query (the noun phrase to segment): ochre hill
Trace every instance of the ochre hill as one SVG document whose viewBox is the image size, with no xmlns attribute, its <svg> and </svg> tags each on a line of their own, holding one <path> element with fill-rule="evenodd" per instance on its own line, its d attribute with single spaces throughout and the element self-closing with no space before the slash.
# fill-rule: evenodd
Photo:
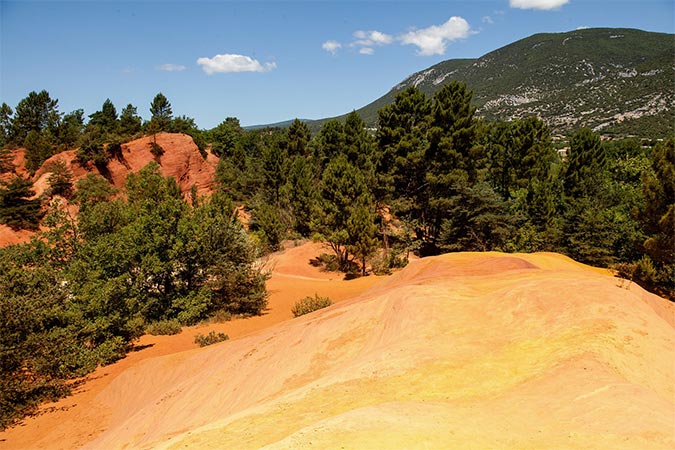
<svg viewBox="0 0 675 450">
<path fill-rule="evenodd" d="M 675 442 L 675 337 L 673 304 L 629 283 L 556 254 L 455 253 L 411 262 L 408 267 L 355 297 L 309 315 L 285 321 L 252 334 L 209 347 L 142 360 L 113 378 L 91 401 L 100 418 L 86 425 L 91 437 L 80 440 L 87 449 L 333 448 L 628 449 L 672 449 Z M 305 254 L 294 263 L 302 271 L 292 274 L 290 261 L 277 263 L 283 278 L 297 284 L 307 279 Z M 51 432 L 53 438 L 39 447 L 62 448 L 53 430 L 42 429 L 43 437 Z M 342 285 L 334 284 L 330 290 L 339 294 Z M 59 433 L 68 437 L 67 425 Z"/>
<path fill-rule="evenodd" d="M 163 176 L 171 176 L 175 178 L 183 192 L 189 192 L 192 186 L 196 184 L 199 195 L 211 192 L 217 160 L 212 154 L 205 160 L 191 137 L 185 134 L 165 133 L 157 133 L 155 138 L 147 136 L 121 145 L 121 156 L 111 158 L 107 166 L 107 173 L 102 173 L 113 185 L 119 188 L 123 187 L 128 173 L 137 172 L 153 160 L 160 164 L 160 171 Z M 74 176 L 74 182 L 84 177 L 91 172 L 101 174 L 99 170 L 94 165 L 83 167 L 75 161 L 76 150 L 71 150 L 54 155 L 48 159 L 36 173 L 34 178 L 36 194 L 40 195 L 48 186 L 49 168 L 52 162 L 58 159 L 62 160 L 68 165 Z M 164 154 L 156 159 L 150 151 L 150 144 L 155 140 L 164 149 Z"/>
<path fill-rule="evenodd" d="M 103 174 L 92 163 L 83 167 L 76 160 L 76 150 L 64 151 L 50 157 L 33 176 L 35 196 L 42 196 L 49 187 L 48 180 L 51 174 L 50 169 L 55 161 L 60 160 L 65 163 L 73 175 L 73 184 L 91 173 L 104 175 L 113 186 L 122 189 L 129 173 L 137 172 L 152 161 L 158 161 L 162 175 L 174 177 L 183 192 L 187 195 L 195 184 L 199 195 L 211 194 L 214 181 L 215 170 L 218 160 L 211 152 L 205 160 L 201 155 L 198 148 L 191 137 L 185 134 L 165 133 L 158 133 L 155 140 L 164 150 L 164 154 L 159 158 L 155 158 L 150 150 L 150 144 L 155 138 L 148 136 L 122 144 L 120 157 L 114 157 L 108 162 L 107 171 Z M 33 233 L 24 230 L 14 231 L 4 225 L 0 225 L 0 247 L 28 241 Z M 15 173 L 28 176 L 25 166 L 25 149 L 13 150 Z"/>
</svg>

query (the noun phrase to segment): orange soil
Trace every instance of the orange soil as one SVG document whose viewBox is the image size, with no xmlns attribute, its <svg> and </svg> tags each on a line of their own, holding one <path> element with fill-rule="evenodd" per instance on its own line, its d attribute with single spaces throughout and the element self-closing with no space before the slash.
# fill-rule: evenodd
<svg viewBox="0 0 675 450">
<path fill-rule="evenodd" d="M 191 137 L 184 134 L 158 133 L 155 140 L 166 152 L 158 159 L 161 175 L 174 177 L 184 193 L 189 192 L 193 184 L 197 186 L 200 196 L 211 192 L 217 162 L 217 158 L 211 157 L 204 160 Z M 137 172 L 149 163 L 155 159 L 150 150 L 150 144 L 153 140 L 153 136 L 147 136 L 122 145 L 121 158 L 111 158 L 108 164 L 108 173 L 104 174 L 114 186 L 119 188 L 123 187 L 128 173 Z M 75 161 L 76 150 L 68 150 L 50 157 L 36 173 L 34 179 L 34 188 L 38 196 L 48 187 L 47 180 L 50 174 L 49 170 L 50 164 L 59 159 L 65 162 L 73 174 L 73 182 L 85 177 L 89 173 L 101 174 L 94 165 L 84 168 Z"/>
<path fill-rule="evenodd" d="M 306 264 L 320 249 L 309 243 L 274 256 L 275 274 L 268 284 L 272 295 L 269 315 L 205 328 L 227 331 L 235 339 L 205 348 L 185 351 L 196 330 L 190 329 L 177 337 L 147 338 L 142 342 L 156 344 L 96 373 L 80 393 L 55 405 L 66 409 L 27 420 L 25 425 L 0 434 L 0 448 L 73 448 L 82 445 L 87 449 L 154 448 L 465 448 L 531 449 L 552 448 L 672 449 L 675 443 L 675 353 L 674 305 L 630 284 L 556 254 L 459 253 L 413 261 L 407 268 L 365 290 L 376 278 L 344 282 Z M 352 298 L 314 313 L 290 321 L 290 305 L 299 297 L 315 292 L 337 299 Z"/>
<path fill-rule="evenodd" d="M 192 186 L 197 186 L 198 195 L 211 194 L 218 158 L 209 152 L 207 159 L 203 159 L 196 145 L 190 136 L 184 134 L 158 133 L 156 139 L 166 152 L 158 159 L 161 175 L 174 177 L 185 195 L 189 193 Z M 110 183 L 118 188 L 123 188 L 128 173 L 137 172 L 155 159 L 149 150 L 153 137 L 147 136 L 122 145 L 122 158 L 113 158 L 108 164 L 108 171 L 105 175 Z M 82 167 L 75 159 L 77 150 L 69 150 L 51 156 L 33 176 L 34 198 L 41 196 L 49 187 L 48 180 L 51 173 L 48 168 L 57 160 L 63 161 L 73 174 L 73 184 L 90 173 L 101 174 L 95 166 Z M 0 225 L 0 247 L 29 241 L 34 233 L 26 230 L 14 231 L 4 225 Z M 15 173 L 28 176 L 25 166 L 25 149 L 20 148 L 13 151 Z M 77 214 L 77 207 L 62 199 L 62 203 L 67 205 L 72 214 Z M 4 174 L 1 178 L 8 179 L 12 175 Z"/>
<path fill-rule="evenodd" d="M 107 405 L 100 405 L 97 398 L 115 379 L 145 360 L 198 348 L 194 341 L 195 335 L 213 331 L 226 333 L 233 339 L 267 328 L 277 323 L 293 318 L 291 310 L 296 301 L 305 296 L 316 294 L 328 296 L 336 303 L 355 297 L 382 278 L 373 276 L 344 282 L 340 274 L 323 272 L 309 264 L 310 260 L 325 251 L 320 244 L 309 243 L 272 255 L 266 265 L 273 273 L 266 285 L 270 294 L 268 308 L 262 316 L 184 328 L 178 336 L 143 336 L 136 346 L 142 350 L 130 353 L 126 358 L 112 365 L 100 368 L 87 377 L 87 382 L 76 390 L 75 395 L 44 406 L 39 415 L 26 419 L 18 426 L 0 433 L 0 449 L 72 449 L 84 444 L 116 422 L 111 419 L 111 408 Z"/>
</svg>

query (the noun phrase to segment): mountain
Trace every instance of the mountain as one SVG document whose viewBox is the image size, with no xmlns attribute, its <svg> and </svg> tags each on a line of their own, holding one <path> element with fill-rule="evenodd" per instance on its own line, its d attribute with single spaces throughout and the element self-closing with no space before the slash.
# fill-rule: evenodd
<svg viewBox="0 0 675 450">
<path fill-rule="evenodd" d="M 539 116 L 557 133 L 568 133 L 581 127 L 588 127 L 607 135 L 635 135 L 645 137 L 662 137 L 675 131 L 675 35 L 649 32 L 632 29 L 599 28 L 560 33 L 537 34 L 491 52 L 477 59 L 454 59 L 445 61 L 413 74 L 394 87 L 385 95 L 357 111 L 368 125 L 373 126 L 377 123 L 377 110 L 394 101 L 396 95 L 409 86 L 415 86 L 428 95 L 432 95 L 444 85 L 454 80 L 466 83 L 473 92 L 478 115 L 490 121 Z M 310 122 L 311 129 L 317 130 L 327 119 Z"/>
</svg>

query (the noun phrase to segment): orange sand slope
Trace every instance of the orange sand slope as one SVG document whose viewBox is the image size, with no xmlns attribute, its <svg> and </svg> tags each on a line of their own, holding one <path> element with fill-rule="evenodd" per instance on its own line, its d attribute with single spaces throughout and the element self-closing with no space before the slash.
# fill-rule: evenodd
<svg viewBox="0 0 675 450">
<path fill-rule="evenodd" d="M 241 338 L 208 347 L 146 360 L 117 376 L 95 400 L 111 412 L 111 427 L 84 448 L 200 448 L 423 448 L 530 449 L 553 448 L 672 449 L 675 443 L 674 358 L 673 305 L 632 285 L 553 254 L 519 255 L 461 253 L 420 260 L 356 298 Z"/>
</svg>

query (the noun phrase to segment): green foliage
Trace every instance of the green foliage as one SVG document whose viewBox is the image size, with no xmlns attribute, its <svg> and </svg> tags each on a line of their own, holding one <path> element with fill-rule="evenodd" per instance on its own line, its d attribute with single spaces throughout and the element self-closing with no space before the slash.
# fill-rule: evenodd
<svg viewBox="0 0 675 450">
<path fill-rule="evenodd" d="M 72 173 L 66 164 L 62 159 L 58 159 L 45 168 L 50 174 L 47 181 L 50 187 L 49 191 L 50 195 L 59 195 L 67 198 L 71 198 L 73 185 L 72 180 L 73 176 Z"/>
<path fill-rule="evenodd" d="M 201 347 L 207 346 L 228 340 L 229 340 L 229 336 L 226 334 L 221 332 L 217 333 L 214 331 L 210 331 L 207 335 L 197 334 L 195 337 L 194 342 Z"/>
<path fill-rule="evenodd" d="M 314 166 L 309 160 L 303 157 L 298 157 L 293 160 L 291 164 L 285 189 L 285 195 L 288 199 L 290 208 L 290 212 L 294 220 L 294 229 L 302 236 L 310 236 L 312 216 L 316 201 L 316 182 L 314 178 Z"/>
<path fill-rule="evenodd" d="M 340 155 L 328 164 L 324 172 L 319 187 L 319 196 L 317 201 L 312 224 L 312 230 L 320 235 L 330 246 L 336 254 L 341 270 L 345 270 L 349 267 L 350 257 L 348 246 L 357 244 L 360 233 L 369 237 L 372 230 L 369 226 L 360 230 L 355 225 L 354 220 L 365 225 L 368 221 L 367 214 L 362 212 L 362 208 L 374 208 L 372 197 L 362 173 L 348 161 L 346 155 Z M 355 214 L 361 214 L 361 218 L 355 219 Z M 352 219 L 352 226 L 348 223 Z"/>
<path fill-rule="evenodd" d="M 642 190 L 644 197 L 643 209 L 640 215 L 642 225 L 646 238 L 643 243 L 644 252 L 653 261 L 656 273 L 648 281 L 671 299 L 675 298 L 675 232 L 675 168 L 675 138 L 671 138 L 666 141 L 657 145 L 654 149 L 651 156 L 652 172 L 645 172 L 642 183 Z"/>
<path fill-rule="evenodd" d="M 159 159 L 165 152 L 165 151 L 162 146 L 157 143 L 153 141 L 154 142 L 150 142 L 150 151 L 156 159 Z"/>
<path fill-rule="evenodd" d="M 82 109 L 78 109 L 65 115 L 58 127 L 57 132 L 57 140 L 61 149 L 67 150 L 76 147 L 82 133 L 85 128 L 84 123 L 84 112 Z"/>
<path fill-rule="evenodd" d="M 176 319 L 170 319 L 166 320 L 162 320 L 150 323 L 145 327 L 145 332 L 152 335 L 173 335 L 178 334 L 182 331 L 182 327 L 180 322 Z"/>
<path fill-rule="evenodd" d="M 586 197 L 594 195 L 599 185 L 598 177 L 602 175 L 606 166 L 606 162 L 605 147 L 601 146 L 600 136 L 588 129 L 584 128 L 573 135 L 570 140 L 570 148 L 567 157 L 567 163 L 564 176 L 564 185 L 566 195 L 573 198 Z"/>
<path fill-rule="evenodd" d="M 76 160 L 81 166 L 86 167 L 92 162 L 99 170 L 104 172 L 111 157 L 110 153 L 107 150 L 106 142 L 109 138 L 104 133 L 101 127 L 97 126 L 88 126 L 80 141 L 80 146 L 76 152 Z"/>
<path fill-rule="evenodd" d="M 171 126 L 172 112 L 171 105 L 166 97 L 161 92 L 156 95 L 151 103 L 150 110 L 152 117 L 150 123 L 157 127 L 157 131 L 169 131 Z"/>
<path fill-rule="evenodd" d="M 290 157 L 297 156 L 307 156 L 307 145 L 311 138 L 311 132 L 308 126 L 303 122 L 297 119 L 295 119 L 288 129 L 287 132 L 287 152 Z"/>
<path fill-rule="evenodd" d="M 267 274 L 258 259 L 258 252 L 236 217 L 234 205 L 223 195 L 218 193 L 203 201 L 187 204 L 175 180 L 162 177 L 157 164 L 153 163 L 127 178 L 124 196 L 113 199 L 113 189 L 99 176 L 91 175 L 77 183 L 75 199 L 81 205 L 77 223 L 56 203 L 43 224 L 49 228 L 30 243 L 0 250 L 0 349 L 0 398 L 2 402 L 0 422 L 7 424 L 42 400 L 54 398 L 67 393 L 69 380 L 122 357 L 144 330 L 160 333 L 175 331 L 180 324 L 193 324 L 212 315 L 259 314 L 267 304 L 265 285 Z M 24 200 L 30 193 L 30 180 L 16 179 L 2 193 L 1 201 Z"/>
<path fill-rule="evenodd" d="M 220 157 L 232 155 L 237 145 L 241 139 L 243 132 L 238 119 L 231 117 L 229 117 L 207 133 L 207 138 L 211 144 L 211 150 L 213 154 Z"/>
<path fill-rule="evenodd" d="M 137 108 L 131 104 L 129 104 L 121 111 L 119 119 L 119 132 L 124 136 L 133 137 L 141 131 L 142 125 L 142 120 L 139 115 L 138 117 Z"/>
<path fill-rule="evenodd" d="M 43 90 L 38 93 L 34 91 L 30 92 L 27 97 L 23 99 L 17 104 L 12 122 L 11 141 L 19 145 L 23 143 L 31 131 L 33 131 L 39 134 L 47 132 L 54 135 L 60 120 L 60 114 L 58 111 L 58 100 L 52 99 L 46 90 Z"/>
<path fill-rule="evenodd" d="M 600 126 L 604 134 L 616 137 L 633 135 L 648 138 L 665 138 L 674 132 L 675 110 L 672 106 L 633 119 L 628 115 L 621 121 L 607 120 L 618 112 L 625 113 L 633 110 L 633 105 L 644 105 L 658 93 L 672 98 L 675 93 L 675 85 L 672 81 L 672 56 L 675 52 L 675 43 L 671 34 L 647 32 L 633 29 L 598 28 L 560 33 L 544 33 L 531 36 L 495 50 L 477 59 L 449 59 L 411 75 L 383 96 L 357 111 L 369 127 L 378 124 L 378 111 L 394 102 L 397 95 L 413 86 L 422 93 L 430 97 L 454 80 L 466 83 L 474 92 L 474 104 L 479 108 L 478 113 L 488 122 L 505 122 L 517 117 L 535 115 L 554 125 L 553 133 L 567 135 L 582 127 L 594 128 Z M 317 121 L 310 126 L 318 127 L 327 122 Z M 620 34 L 621 39 L 611 38 Z"/>
<path fill-rule="evenodd" d="M 13 156 L 9 148 L 5 147 L 0 149 L 0 174 L 11 172 L 14 170 Z"/>
<path fill-rule="evenodd" d="M 259 230 L 261 233 L 261 238 L 267 248 L 271 251 L 276 251 L 280 249 L 280 245 L 286 236 L 287 228 L 282 221 L 278 209 L 270 205 L 260 201 L 256 206 L 253 212 L 253 222 L 250 228 Z"/>
<path fill-rule="evenodd" d="M 47 132 L 43 132 L 32 130 L 27 134 L 23 144 L 26 149 L 25 158 L 25 165 L 27 170 L 32 173 L 39 169 L 43 162 L 53 155 L 54 149 L 51 143 L 51 137 Z"/>
<path fill-rule="evenodd" d="M 320 295 L 316 294 L 312 297 L 313 296 L 308 296 L 296 302 L 293 307 L 291 311 L 294 317 L 298 317 L 329 306 L 333 304 L 329 297 L 318 296 Z"/>
<path fill-rule="evenodd" d="M 77 181 L 76 186 L 75 200 L 80 205 L 80 209 L 85 209 L 96 204 L 106 202 L 109 200 L 116 191 L 102 176 L 90 173 L 84 178 Z"/>
<path fill-rule="evenodd" d="M 22 229 L 26 229 L 33 230 L 37 229 L 39 220 L 42 216 L 41 203 L 39 199 L 32 199 L 34 192 L 32 189 L 32 182 L 27 178 L 17 175 L 7 181 L 0 181 L 0 222 L 15 230 Z"/>
<path fill-rule="evenodd" d="M 102 106 L 102 109 L 90 115 L 89 126 L 101 127 L 100 128 L 104 134 L 114 134 L 118 132 L 119 128 L 119 123 L 117 111 L 110 99 L 106 99 Z"/>
<path fill-rule="evenodd" d="M 13 111 L 11 107 L 4 102 L 0 106 L 0 150 L 8 143 L 11 136 L 12 130 L 12 121 Z"/>
</svg>

